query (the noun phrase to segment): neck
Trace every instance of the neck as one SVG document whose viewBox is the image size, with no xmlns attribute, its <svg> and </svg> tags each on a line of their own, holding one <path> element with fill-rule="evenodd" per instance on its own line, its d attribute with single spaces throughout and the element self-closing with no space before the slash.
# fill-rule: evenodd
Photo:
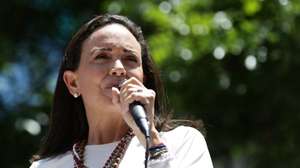
<svg viewBox="0 0 300 168">
<path fill-rule="evenodd" d="M 96 117 L 95 115 L 89 116 L 88 117 L 89 131 L 87 144 L 104 144 L 114 142 L 119 140 L 128 132 L 129 128 L 123 119 L 122 116 L 118 115 L 119 113 L 109 113 L 105 113 L 107 114 L 97 115 L 98 116 L 103 116 L 101 117 Z"/>
</svg>

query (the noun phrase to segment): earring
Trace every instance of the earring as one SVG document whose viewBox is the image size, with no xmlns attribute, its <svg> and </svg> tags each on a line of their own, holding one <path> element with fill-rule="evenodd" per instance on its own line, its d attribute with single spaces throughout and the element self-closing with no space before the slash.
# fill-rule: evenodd
<svg viewBox="0 0 300 168">
<path fill-rule="evenodd" d="M 78 98 L 79 96 L 79 94 L 78 93 L 74 93 L 73 97 L 74 95 L 74 98 Z"/>
</svg>

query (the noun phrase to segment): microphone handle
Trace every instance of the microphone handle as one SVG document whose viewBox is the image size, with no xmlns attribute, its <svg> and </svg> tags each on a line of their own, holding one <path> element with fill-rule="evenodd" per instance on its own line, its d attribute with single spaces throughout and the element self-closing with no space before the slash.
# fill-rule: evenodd
<svg viewBox="0 0 300 168">
<path fill-rule="evenodd" d="M 149 128 L 148 120 L 143 106 L 140 102 L 136 101 L 132 102 L 134 103 L 129 104 L 129 110 L 135 122 L 141 131 L 146 137 L 150 137 Z"/>
</svg>

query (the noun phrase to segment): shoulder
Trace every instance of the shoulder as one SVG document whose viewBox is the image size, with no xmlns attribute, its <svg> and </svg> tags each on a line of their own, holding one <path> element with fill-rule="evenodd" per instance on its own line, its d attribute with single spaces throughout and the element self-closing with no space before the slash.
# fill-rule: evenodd
<svg viewBox="0 0 300 168">
<path fill-rule="evenodd" d="M 170 138 L 174 138 L 182 140 L 192 139 L 197 138 L 195 139 L 203 140 L 205 141 L 204 137 L 201 132 L 196 129 L 192 127 L 184 126 L 179 126 L 174 129 L 167 132 L 163 132 L 162 135 L 163 137 Z"/>
<path fill-rule="evenodd" d="M 193 168 L 200 167 L 213 168 L 212 162 L 211 159 L 207 145 L 204 137 L 201 133 L 201 132 L 194 128 L 185 126 L 180 126 L 170 131 L 161 134 L 163 135 L 161 136 L 169 151 L 171 156 L 174 158 L 173 163 L 177 167 L 188 167 Z"/>
<path fill-rule="evenodd" d="M 30 168 L 51 168 L 62 167 L 66 168 L 70 167 L 71 168 L 73 163 L 72 156 L 71 152 L 70 151 L 65 153 L 54 157 L 48 158 L 43 159 L 35 161 L 31 164 Z"/>
<path fill-rule="evenodd" d="M 176 153 L 180 151 L 181 150 L 185 150 L 193 148 L 193 149 L 197 149 L 199 152 L 207 150 L 207 145 L 204 137 L 201 132 L 194 128 L 186 126 L 179 126 L 174 129 L 167 132 L 162 132 L 161 135 L 162 138 L 168 146 L 169 146 L 172 151 L 172 149 L 176 150 L 174 152 Z"/>
</svg>

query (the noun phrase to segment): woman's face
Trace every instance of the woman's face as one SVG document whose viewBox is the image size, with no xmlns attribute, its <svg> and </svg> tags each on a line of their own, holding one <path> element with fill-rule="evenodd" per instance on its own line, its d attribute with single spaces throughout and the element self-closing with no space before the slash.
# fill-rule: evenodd
<svg viewBox="0 0 300 168">
<path fill-rule="evenodd" d="M 141 54 L 141 47 L 137 40 L 127 28 L 119 24 L 109 24 L 93 32 L 83 43 L 81 57 L 79 67 L 75 73 L 77 84 L 78 93 L 80 93 L 83 99 L 86 108 L 95 108 L 103 107 L 103 105 L 108 105 L 112 106 L 112 87 L 116 87 L 125 79 L 132 77 L 134 77 L 143 82 L 143 74 Z"/>
</svg>

